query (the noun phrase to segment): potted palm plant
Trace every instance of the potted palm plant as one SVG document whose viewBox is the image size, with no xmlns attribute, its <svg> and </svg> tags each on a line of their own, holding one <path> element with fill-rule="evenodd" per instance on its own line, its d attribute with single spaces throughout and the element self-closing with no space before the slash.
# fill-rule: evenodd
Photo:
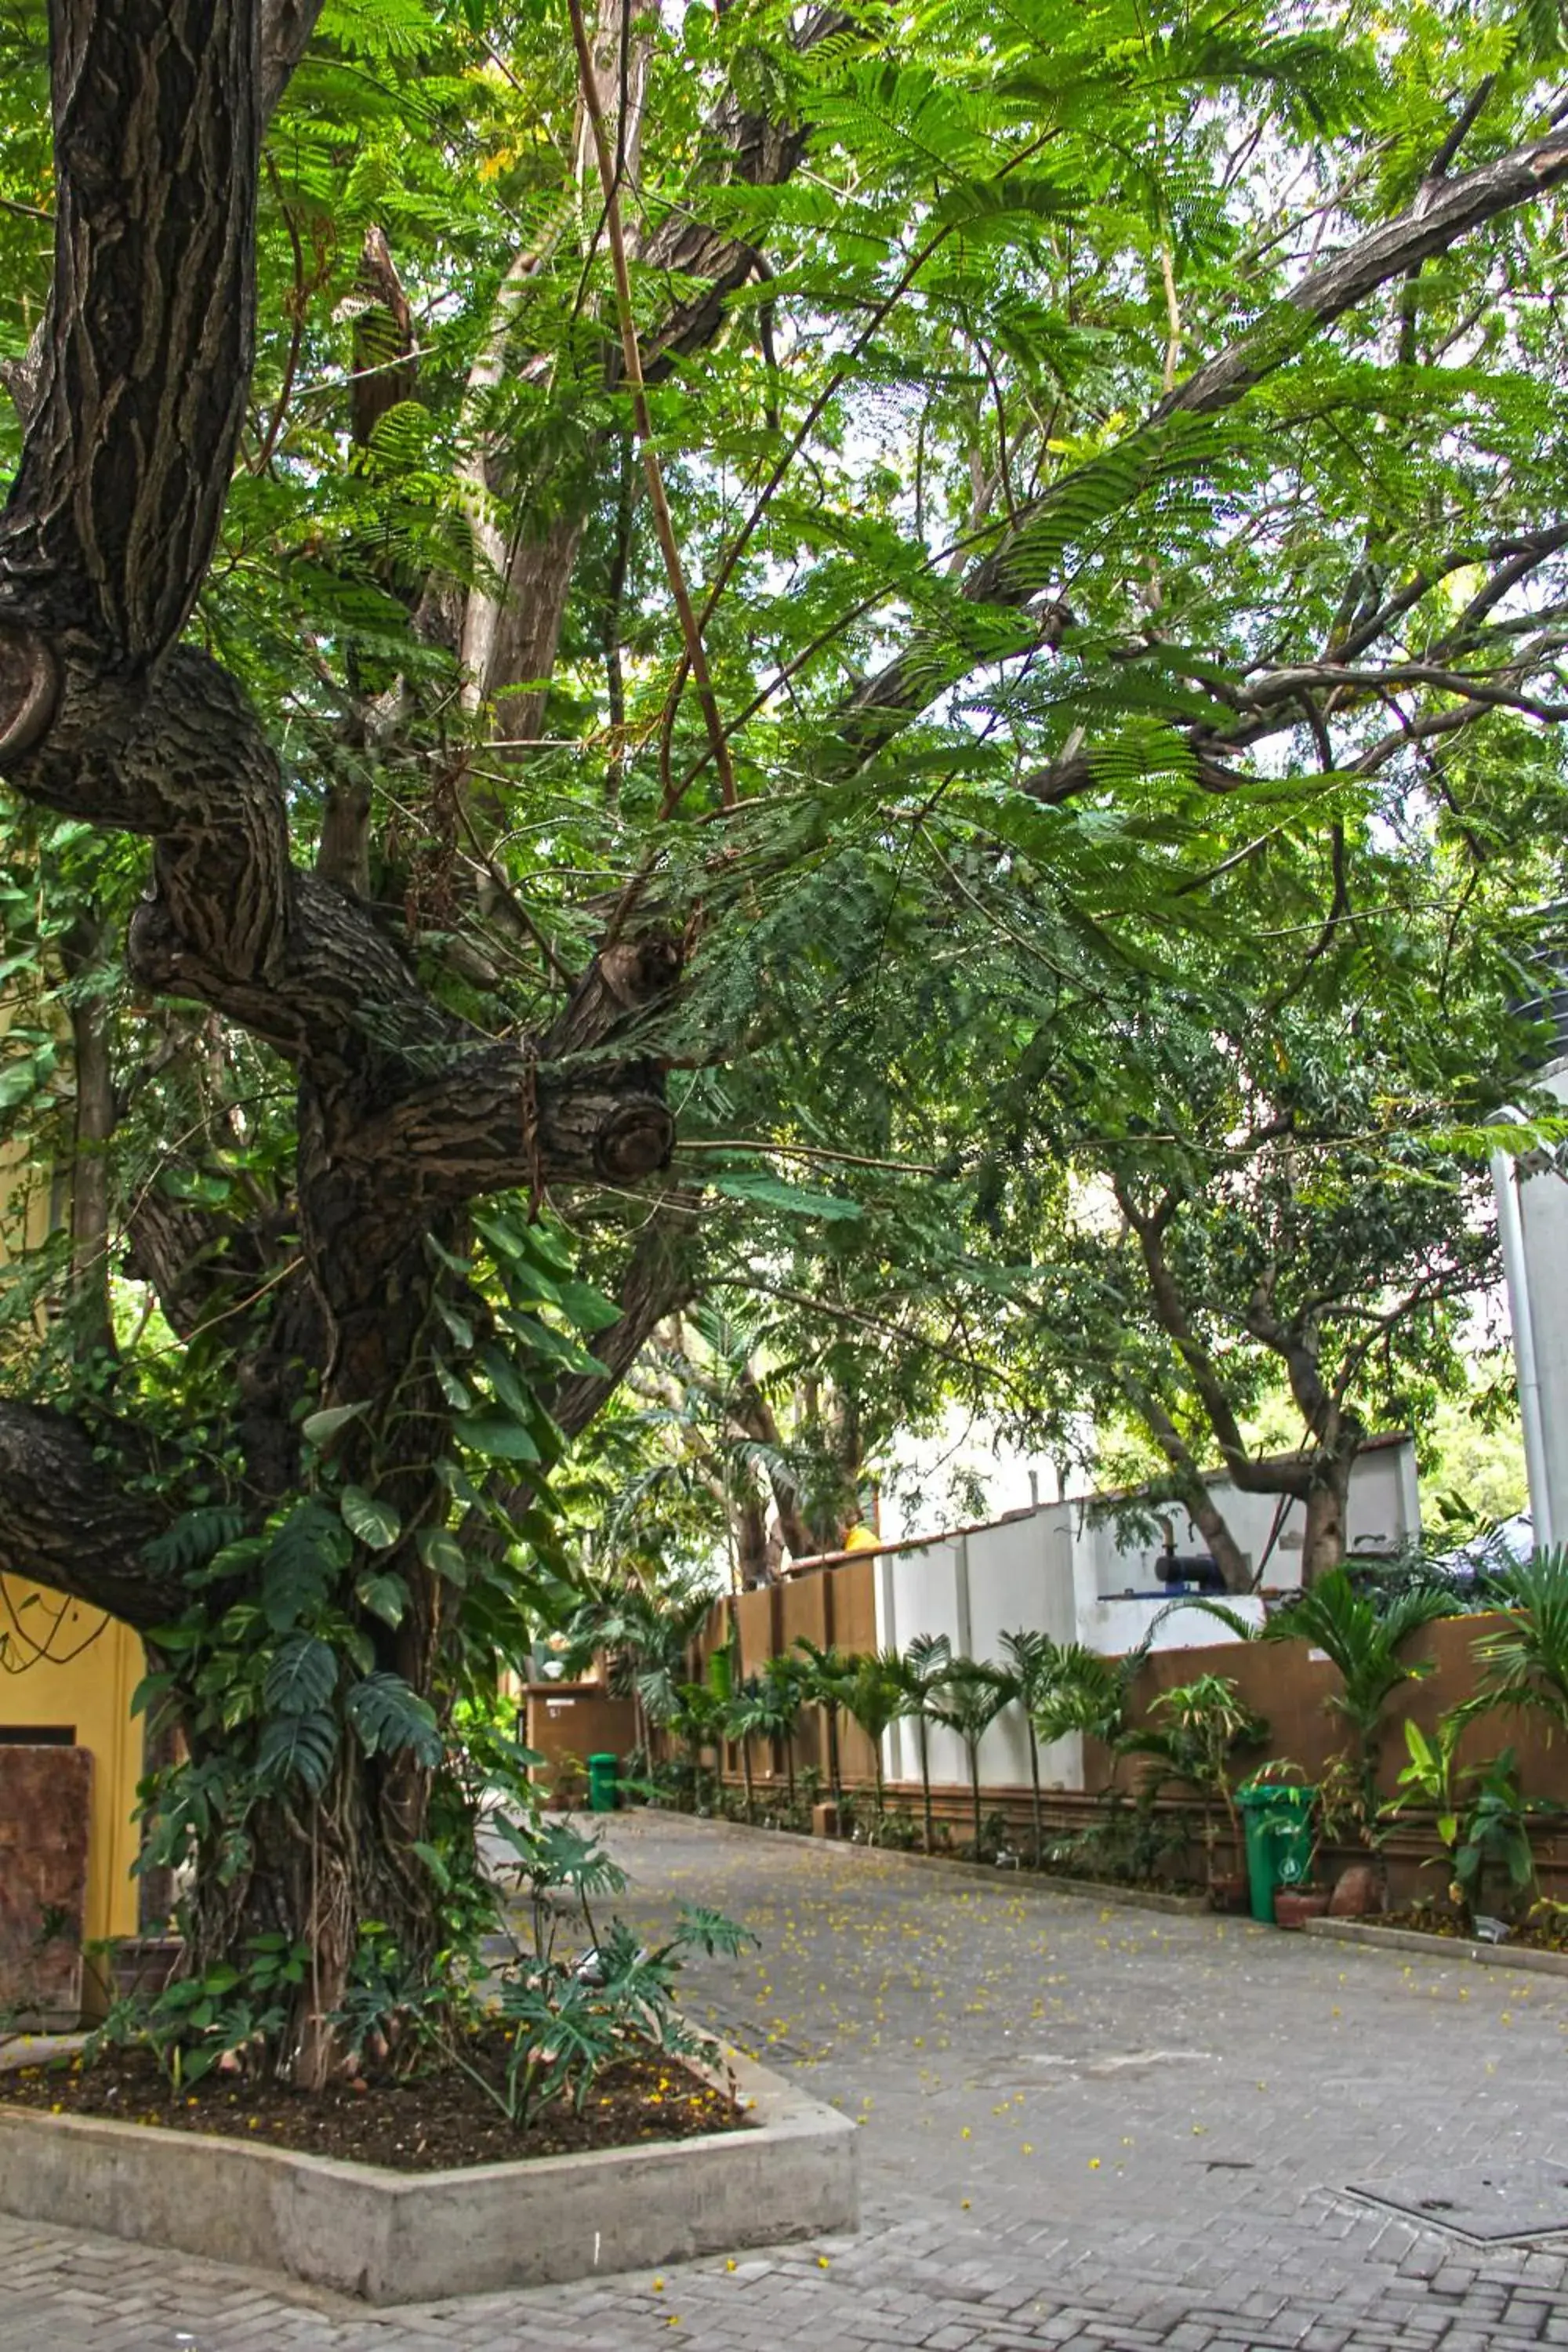
<svg viewBox="0 0 1568 2352">
<path fill-rule="evenodd" d="M 1220 1909 L 1237 1909 L 1246 1903 L 1248 1886 L 1242 1824 L 1230 1770 L 1237 1753 L 1267 1738 L 1268 1724 L 1243 1700 L 1233 1679 L 1210 1673 L 1163 1693 L 1152 1702 L 1149 1724 L 1122 1735 L 1120 1745 L 1126 1751 L 1152 1757 L 1165 1777 L 1184 1781 L 1198 1791 L 1203 1804 L 1205 1878 L 1212 1906 Z M 1215 1818 L 1216 1807 L 1227 1822 L 1230 1839 L 1229 1869 L 1219 1868 L 1220 1832 Z"/>
<path fill-rule="evenodd" d="M 1331 1902 L 1335 1910 L 1376 1909 L 1383 1901 L 1383 1871 L 1375 1827 L 1380 1811 L 1376 1784 L 1384 1714 L 1389 1699 L 1405 1683 L 1430 1675 L 1432 1664 L 1403 1654 L 1413 1636 L 1427 1625 L 1458 1612 L 1462 1605 L 1451 1588 L 1435 1583 L 1408 1583 L 1384 1589 L 1362 1583 L 1342 1566 L 1324 1574 L 1258 1626 L 1218 1602 L 1201 1599 L 1172 1604 L 1194 1608 L 1219 1618 L 1244 1640 L 1304 1641 L 1323 1653 L 1340 1675 L 1341 1688 L 1325 1704 L 1343 1719 L 1350 1734 L 1352 1766 L 1358 1787 L 1352 1811 L 1370 1860 L 1342 1873 Z"/>
</svg>

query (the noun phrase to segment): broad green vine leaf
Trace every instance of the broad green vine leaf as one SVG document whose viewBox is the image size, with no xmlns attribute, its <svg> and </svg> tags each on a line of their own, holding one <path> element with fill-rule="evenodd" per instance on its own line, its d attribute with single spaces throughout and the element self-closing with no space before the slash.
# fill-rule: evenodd
<svg viewBox="0 0 1568 2352">
<path fill-rule="evenodd" d="M 311 1793 L 318 1793 L 325 1783 L 336 1750 L 338 1727 L 331 1716 L 321 1711 L 272 1719 L 264 1727 L 258 1750 L 258 1768 L 264 1775 L 298 1778 Z"/>
<path fill-rule="evenodd" d="M 361 1402 L 349 1404 L 324 1408 L 307 1415 L 300 1425 L 301 1433 L 308 1442 L 319 1447 L 323 1445 L 342 1429 L 360 1418 L 370 1409 L 367 1402 Z"/>
<path fill-rule="evenodd" d="M 360 1486 L 350 1485 L 343 1489 L 339 1502 L 343 1523 L 356 1538 L 376 1551 L 388 1549 L 396 1542 L 401 1532 L 401 1521 L 395 1511 L 385 1502 L 370 1495 Z"/>
<path fill-rule="evenodd" d="M 303 1716 L 322 1709 L 335 1687 L 338 1675 L 337 1658 L 331 1644 L 315 1636 L 299 1635 L 289 1641 L 268 1665 L 264 1685 L 264 1699 L 268 1711 L 275 1715 Z"/>
<path fill-rule="evenodd" d="M 447 1529 L 426 1528 L 419 1530 L 416 1539 L 416 1546 L 421 1561 L 428 1571 L 459 1586 L 467 1582 L 468 1575 L 468 1561 L 455 1537 Z"/>
<path fill-rule="evenodd" d="M 390 1627 L 396 1628 L 406 1612 L 409 1598 L 408 1587 L 404 1578 L 393 1570 L 363 1575 L 356 1582 L 355 1592 L 362 1605 Z"/>
<path fill-rule="evenodd" d="M 476 1451 L 496 1458 L 521 1462 L 537 1462 L 541 1459 L 539 1448 L 527 1430 L 510 1415 L 498 1412 L 467 1415 L 458 1425 L 457 1433 L 464 1443 Z"/>
</svg>

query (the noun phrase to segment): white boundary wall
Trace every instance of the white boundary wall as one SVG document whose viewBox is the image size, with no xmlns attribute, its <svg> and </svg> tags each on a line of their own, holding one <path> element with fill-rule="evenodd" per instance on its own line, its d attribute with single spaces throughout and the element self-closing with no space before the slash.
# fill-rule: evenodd
<svg viewBox="0 0 1568 2352">
<path fill-rule="evenodd" d="M 874 1562 L 878 1647 L 904 1649 L 918 1633 L 945 1634 L 957 1655 L 1000 1659 L 1002 1632 L 1026 1627 L 1113 1655 L 1136 1646 L 1170 1597 L 1153 1574 L 1160 1544 L 1119 1544 L 1113 1521 L 1091 1517 L 1089 1501 L 1066 1501 L 1017 1512 L 994 1523 L 879 1552 Z M 1374 1443 L 1363 1452 L 1352 1473 L 1348 1526 L 1353 1549 L 1393 1552 L 1420 1531 L 1414 1446 L 1404 1437 Z M 1241 1495 L 1217 1479 L 1213 1488 L 1241 1548 L 1255 1563 L 1264 1559 L 1265 1591 L 1300 1587 L 1301 1511 L 1297 1504 L 1276 1523 L 1276 1498 Z M 979 1756 L 984 1786 L 1028 1784 L 1027 1730 L 1018 1708 L 1009 1707 L 986 1733 Z M 1154 1639 L 1159 1649 L 1205 1646 L 1232 1637 L 1202 1612 L 1178 1612 L 1162 1623 Z M 1043 1785 L 1078 1790 L 1084 1786 L 1082 1740 L 1074 1735 L 1041 1752 Z M 966 1785 L 968 1765 L 958 1736 L 933 1725 L 929 1734 L 932 1782 Z M 884 1768 L 895 1781 L 918 1779 L 917 1733 L 909 1723 L 895 1726 L 885 1741 Z M 1203 1549 L 1183 1508 L 1169 1511 L 1178 1553 Z M 1248 1595 L 1231 1603 L 1240 1613 L 1261 1619 L 1263 1600 Z"/>
<path fill-rule="evenodd" d="M 1568 1543 L 1568 1181 L 1554 1165 L 1521 1174 L 1520 1162 L 1499 1154 L 1492 1162 L 1510 1305 L 1530 1489 L 1533 1539 L 1542 1549 Z M 1568 1060 L 1546 1068 L 1537 1081 L 1568 1108 Z"/>
</svg>

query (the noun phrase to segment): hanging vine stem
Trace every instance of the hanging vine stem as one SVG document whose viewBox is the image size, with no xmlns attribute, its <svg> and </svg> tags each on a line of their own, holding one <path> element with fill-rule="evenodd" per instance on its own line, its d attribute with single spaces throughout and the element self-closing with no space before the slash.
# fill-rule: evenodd
<svg viewBox="0 0 1568 2352">
<path fill-rule="evenodd" d="M 719 776 L 723 804 L 731 807 L 736 797 L 732 765 L 696 618 L 686 583 L 651 427 L 634 317 L 618 188 L 599 102 L 591 47 L 580 0 L 568 0 L 583 100 L 593 137 L 596 163 L 605 201 L 605 220 L 625 364 L 632 403 L 635 427 L 644 462 L 658 539 L 680 623 L 685 649 L 681 677 L 689 671 L 694 678 Z M 665 795 L 661 816 L 668 817 L 675 804 L 668 736 L 661 744 L 660 766 Z"/>
</svg>

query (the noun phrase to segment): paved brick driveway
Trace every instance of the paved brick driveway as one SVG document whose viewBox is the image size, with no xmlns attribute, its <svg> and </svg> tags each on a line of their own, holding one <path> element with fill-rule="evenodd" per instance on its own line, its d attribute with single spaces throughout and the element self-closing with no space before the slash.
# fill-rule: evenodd
<svg viewBox="0 0 1568 2352">
<path fill-rule="evenodd" d="M 646 2352 L 675 2343 L 714 2352 L 850 2352 L 908 2345 L 942 2352 L 1166 2347 L 1166 2352 L 1488 2352 L 1568 2341 L 1568 2244 L 1480 2252 L 1346 2198 L 1345 2187 L 1414 2168 L 1567 2157 L 1568 1979 L 1397 1959 L 1225 1922 L 1118 1909 L 700 1824 L 634 1817 L 616 1826 L 616 1845 L 636 1876 L 629 1911 L 651 1921 L 680 1897 L 722 1904 L 761 1935 L 762 1953 L 739 1967 L 703 1966 L 692 2006 L 860 2119 L 866 2228 L 858 2238 L 614 2281 L 382 2314 L 228 2271 L 0 2219 L 0 2347 L 10 2352 Z"/>
</svg>

